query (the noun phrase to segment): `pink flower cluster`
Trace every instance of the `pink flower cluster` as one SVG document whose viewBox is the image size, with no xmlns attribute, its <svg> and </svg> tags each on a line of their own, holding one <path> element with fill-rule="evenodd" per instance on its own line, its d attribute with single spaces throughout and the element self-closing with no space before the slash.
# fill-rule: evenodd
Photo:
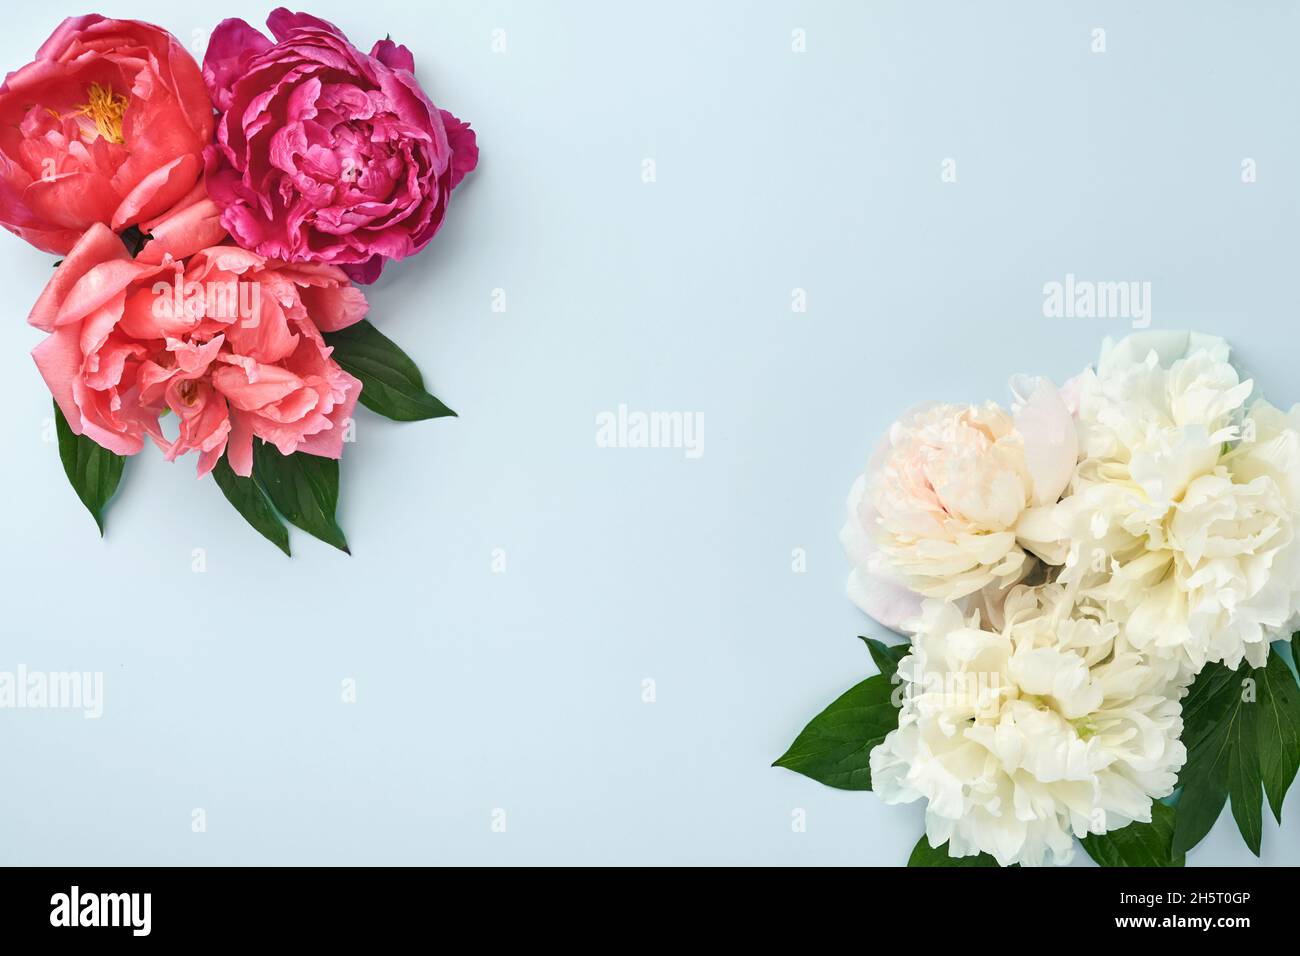
<svg viewBox="0 0 1300 956">
<path fill-rule="evenodd" d="M 203 476 L 225 455 L 236 475 L 251 474 L 254 437 L 291 452 L 337 458 L 362 383 L 339 367 L 321 334 L 341 330 L 366 316 L 366 299 L 351 282 L 374 282 L 385 263 L 423 250 L 440 227 L 453 189 L 477 163 L 476 137 L 466 124 L 434 106 L 415 79 L 411 52 L 385 39 L 364 55 L 332 23 L 278 8 L 268 18 L 271 40 L 241 20 L 225 20 L 213 33 L 202 70 L 174 36 L 153 24 L 88 15 L 64 20 L 28 65 L 8 75 L 0 88 L 0 224 L 42 250 L 64 255 L 28 320 L 48 335 L 33 355 L 71 430 L 120 455 L 136 454 L 151 439 L 169 460 L 193 450 Z M 163 434 L 163 416 L 172 412 L 178 424 L 174 438 Z"/>
</svg>

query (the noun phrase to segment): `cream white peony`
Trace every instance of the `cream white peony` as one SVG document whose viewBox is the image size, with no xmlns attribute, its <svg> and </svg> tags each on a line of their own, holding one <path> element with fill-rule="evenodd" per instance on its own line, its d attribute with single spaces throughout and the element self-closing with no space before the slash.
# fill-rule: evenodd
<svg viewBox="0 0 1300 956">
<path fill-rule="evenodd" d="M 1243 412 L 1253 384 L 1239 379 L 1222 340 L 1204 336 L 1138 335 L 1106 347 L 1097 369 L 1080 379 L 1079 416 L 1082 458 L 1069 496 L 1053 510 L 1058 533 L 1074 542 L 1059 580 L 1076 585 L 1124 624 L 1134 647 L 1175 659 L 1192 673 L 1214 660 L 1235 668 L 1244 657 L 1255 667 L 1264 664 L 1270 639 L 1287 635 L 1300 607 L 1300 415 L 1286 415 L 1261 400 Z"/>
<path fill-rule="evenodd" d="M 1182 742 L 1181 698 L 1186 683 L 1173 661 L 1151 660 L 1131 647 L 1119 626 L 1094 607 L 1078 607 L 1069 590 L 1061 585 L 1015 586 L 1006 597 L 1002 630 L 983 628 L 978 613 L 967 617 L 953 604 L 925 601 L 909 655 L 900 662 L 899 675 L 907 684 L 899 724 L 869 756 L 874 791 L 890 804 L 926 800 L 926 835 L 932 847 L 946 844 L 955 858 L 988 852 L 1002 865 L 1070 862 L 1077 837 L 1150 820 L 1152 800 L 1171 794 L 1186 753 Z"/>
<path fill-rule="evenodd" d="M 1032 553 L 1059 564 L 1065 557 L 1065 547 L 1042 536 L 1044 507 L 1055 503 L 1071 479 L 1078 455 L 1074 420 L 1055 387 L 1045 379 L 1017 378 L 1011 384 L 1017 400 L 1010 413 L 993 403 L 974 405 L 931 404 L 915 408 L 893 425 L 865 472 L 855 482 L 848 498 L 848 519 L 840 538 L 853 565 L 848 588 L 850 597 L 871 616 L 896 631 L 917 612 L 921 596 L 956 601 L 985 590 L 998 591 L 1022 580 L 1033 565 Z"/>
</svg>

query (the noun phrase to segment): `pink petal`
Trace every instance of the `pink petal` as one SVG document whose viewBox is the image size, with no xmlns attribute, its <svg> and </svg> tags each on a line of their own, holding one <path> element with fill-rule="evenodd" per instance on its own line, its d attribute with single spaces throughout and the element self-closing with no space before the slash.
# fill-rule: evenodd
<svg viewBox="0 0 1300 956">
<path fill-rule="evenodd" d="M 161 272 L 160 268 L 130 260 L 115 260 L 100 263 L 80 277 L 62 300 L 53 324 L 59 326 L 76 322 L 99 309 L 112 299 L 122 294 L 131 283 L 150 274 Z"/>
<path fill-rule="evenodd" d="M 345 264 L 341 267 L 351 280 L 360 284 L 372 284 L 378 279 L 386 263 L 385 258 L 381 255 L 376 254 L 362 263 L 356 264 Z"/>
<path fill-rule="evenodd" d="M 302 380 L 291 372 L 278 366 L 260 364 L 250 359 L 239 360 L 232 356 L 223 356 L 223 360 L 229 363 L 213 371 L 212 380 L 215 387 L 227 397 L 232 408 L 242 411 L 256 411 L 272 403 L 279 401 L 302 387 Z"/>
<path fill-rule="evenodd" d="M 180 259 L 193 255 L 199 251 L 218 244 L 226 238 L 227 233 L 221 222 L 220 211 L 214 202 L 207 198 L 156 221 L 150 231 L 152 238 L 140 251 L 137 260 L 145 263 L 160 264 L 167 255 Z"/>
<path fill-rule="evenodd" d="M 859 608 L 885 627 L 901 633 L 905 632 L 904 624 L 920 614 L 922 597 L 898 581 L 878 570 L 878 548 L 864 526 L 863 513 L 873 516 L 876 511 L 867 500 L 868 481 L 865 475 L 859 475 L 851 489 L 847 503 L 849 518 L 840 533 L 840 541 L 853 568 L 847 586 L 848 595 Z"/>
<path fill-rule="evenodd" d="M 277 41 L 283 42 L 293 33 L 302 29 L 319 29 L 333 34 L 346 42 L 346 38 L 340 29 L 329 22 L 304 13 L 294 13 L 282 7 L 272 11 L 267 20 L 268 27 Z"/>
<path fill-rule="evenodd" d="M 346 328 L 362 320 L 368 312 L 368 304 L 361 290 L 350 284 L 342 287 L 307 287 L 300 289 L 300 295 L 310 318 L 321 332 L 333 332 Z"/>
<path fill-rule="evenodd" d="M 370 55 L 392 69 L 414 73 L 415 68 L 413 56 L 409 49 L 386 38 L 376 42 L 371 51 Z"/>
<path fill-rule="evenodd" d="M 849 576 L 848 595 L 859 608 L 885 627 L 899 633 L 908 633 L 904 624 L 920 616 L 922 597 L 903 586 L 857 569 Z"/>
<path fill-rule="evenodd" d="M 212 33 L 204 58 L 202 71 L 204 80 L 217 109 L 224 112 L 230 107 L 232 86 L 244 74 L 248 61 L 255 56 L 271 48 L 272 42 L 242 19 L 232 18 L 221 21 Z"/>
<path fill-rule="evenodd" d="M 56 269 L 28 316 L 29 324 L 48 332 L 53 331 L 60 307 L 70 291 L 88 271 L 99 264 L 114 260 L 130 260 L 122 241 L 102 223 L 96 223 L 86 231 Z"/>
<path fill-rule="evenodd" d="M 230 412 L 231 429 L 226 452 L 229 464 L 235 473 L 243 477 L 251 477 L 253 465 L 253 431 L 249 416 L 231 407 Z"/>
<path fill-rule="evenodd" d="M 1033 481 L 1033 503 L 1038 506 L 1057 502 L 1072 478 L 1078 457 L 1078 438 L 1076 426 L 1069 409 L 1054 385 L 1048 379 L 1017 375 L 1010 384 L 1017 401 L 1013 406 L 1013 415 L 1017 429 L 1023 438 L 1027 466 Z"/>
<path fill-rule="evenodd" d="M 82 415 L 75 401 L 72 383 L 80 374 L 83 357 L 79 346 L 80 326 L 72 325 L 58 329 L 35 348 L 32 355 L 39 370 L 74 434 L 82 434 Z"/>
<path fill-rule="evenodd" d="M 164 213 L 193 188 L 202 169 L 202 163 L 196 154 L 188 153 L 180 156 L 145 176 L 125 197 L 114 212 L 111 222 L 113 230 L 121 230 L 128 226 Z"/>
<path fill-rule="evenodd" d="M 341 370 L 336 375 L 348 383 L 348 393 L 344 401 L 335 405 L 328 417 L 334 427 L 303 438 L 298 446 L 298 451 L 326 458 L 337 459 L 341 457 L 344 440 L 346 424 L 351 419 L 362 388 L 362 382 Z"/>
<path fill-rule="evenodd" d="M 479 155 L 475 132 L 471 129 L 470 124 L 462 121 L 446 110 L 440 110 L 452 156 L 450 188 L 454 189 L 463 179 L 465 175 L 474 170 L 477 166 Z"/>
</svg>

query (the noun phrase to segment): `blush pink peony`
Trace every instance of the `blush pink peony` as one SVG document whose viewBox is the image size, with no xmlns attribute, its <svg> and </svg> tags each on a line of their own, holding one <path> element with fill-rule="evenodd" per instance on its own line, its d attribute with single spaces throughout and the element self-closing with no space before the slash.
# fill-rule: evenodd
<svg viewBox="0 0 1300 956">
<path fill-rule="evenodd" d="M 919 612 L 921 596 L 956 602 L 984 591 L 982 604 L 997 606 L 1000 593 L 1029 574 L 1034 556 L 1059 565 L 1065 554 L 1049 512 L 1068 486 L 1076 465 L 1078 444 L 1076 426 L 1058 391 L 1047 380 L 1017 377 L 1012 384 L 1018 400 L 1010 413 L 996 405 L 928 405 L 915 408 L 894 424 L 866 470 L 853 485 L 848 502 L 849 517 L 840 537 L 854 568 L 849 581 L 849 596 L 867 613 L 891 629 L 907 630 L 907 622 Z"/>
<path fill-rule="evenodd" d="M 423 250 L 441 226 L 451 192 L 478 161 L 477 141 L 469 126 L 433 104 L 414 77 L 414 60 L 409 50 L 388 40 L 378 41 L 368 55 L 357 50 L 334 24 L 280 7 L 267 18 L 274 42 L 240 19 L 226 19 L 215 30 L 204 59 L 203 74 L 219 114 L 216 144 L 207 151 L 207 189 L 220 208 L 222 223 L 241 246 L 286 261 L 330 263 L 341 266 L 358 282 L 374 282 L 387 261 L 401 259 Z"/>
<path fill-rule="evenodd" d="M 65 255 L 93 223 L 120 230 L 164 214 L 201 180 L 203 151 L 213 136 L 213 112 L 197 63 L 170 33 L 147 23 L 88 15 L 64 20 L 38 51 L 32 63 L 8 75 L 0 89 L 0 224 L 42 250 Z"/>
<path fill-rule="evenodd" d="M 32 355 L 72 430 L 123 456 L 138 453 L 148 437 L 171 459 L 197 451 L 199 476 L 210 472 L 224 453 L 236 474 L 251 475 L 254 436 L 275 445 L 283 455 L 300 452 L 337 459 L 362 385 L 333 360 L 320 332 L 340 329 L 359 321 L 368 309 L 364 298 L 337 266 L 280 262 L 228 244 L 195 250 L 189 245 L 210 235 L 213 211 L 200 200 L 155 225 L 154 253 L 132 260 L 117 237 L 105 225 L 92 225 L 58 268 L 28 319 L 49 334 Z M 175 437 L 164 436 L 162 415 L 169 410 L 176 416 Z"/>
</svg>

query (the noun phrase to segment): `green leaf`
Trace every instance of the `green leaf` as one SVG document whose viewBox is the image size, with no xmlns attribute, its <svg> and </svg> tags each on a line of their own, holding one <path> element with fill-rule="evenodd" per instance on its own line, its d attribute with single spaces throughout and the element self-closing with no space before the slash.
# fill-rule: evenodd
<svg viewBox="0 0 1300 956">
<path fill-rule="evenodd" d="M 104 514 L 106 507 L 118 488 L 126 459 L 102 447 L 87 436 L 74 434 L 56 400 L 54 404 L 56 428 L 60 456 L 64 469 L 75 492 L 95 520 L 102 537 L 104 533 Z"/>
<path fill-rule="evenodd" d="M 1081 839 L 1081 844 L 1090 857 L 1102 867 L 1181 867 L 1185 865 L 1185 853 L 1174 853 L 1173 843 L 1176 815 L 1174 808 L 1157 801 L 1152 803 L 1152 820 L 1148 823 L 1132 822 L 1121 828 L 1102 834 L 1089 834 Z"/>
<path fill-rule="evenodd" d="M 1262 835 L 1262 801 L 1260 752 L 1257 729 L 1258 699 L 1242 703 L 1227 735 L 1228 783 L 1232 814 L 1246 843 L 1256 856 L 1260 854 Z M 1255 679 L 1253 671 L 1250 679 Z"/>
<path fill-rule="evenodd" d="M 1259 759 L 1264 789 L 1274 816 L 1280 825 L 1283 800 L 1300 767 L 1300 688 L 1286 663 L 1275 647 L 1270 654 L 1265 667 L 1256 672 L 1259 676 Z"/>
<path fill-rule="evenodd" d="M 888 679 L 881 675 L 876 675 L 858 684 L 839 697 L 808 724 L 785 753 L 772 765 L 788 768 L 832 787 L 849 790 L 871 790 L 869 754 L 898 723 L 898 711 L 891 699 L 892 687 Z"/>
<path fill-rule="evenodd" d="M 1249 668 L 1244 664 L 1235 672 L 1217 663 L 1206 664 L 1193 683 L 1183 705 L 1184 731 L 1183 739 L 1188 751 L 1188 758 L 1178 778 L 1182 789 L 1178 802 L 1172 850 L 1177 854 L 1182 854 L 1194 847 L 1211 830 L 1229 795 L 1229 750 L 1244 702 L 1242 682 Z"/>
<path fill-rule="evenodd" d="M 1182 703 L 1182 714 L 1184 725 L 1182 739 L 1189 753 L 1223 725 L 1235 701 L 1239 701 L 1240 680 L 1236 673 L 1219 664 L 1207 664 L 1195 679 Z"/>
<path fill-rule="evenodd" d="M 287 528 L 273 508 L 266 493 L 252 477 L 245 478 L 234 473 L 224 454 L 212 472 L 214 480 L 226 498 L 251 526 L 287 555 L 291 555 Z"/>
<path fill-rule="evenodd" d="M 907 867 L 995 867 L 999 865 L 994 857 L 985 853 L 958 858 L 950 857 L 947 842 L 937 848 L 930 847 L 927 837 L 923 836 L 910 855 Z"/>
<path fill-rule="evenodd" d="M 1244 663 L 1234 672 L 1217 663 L 1206 665 L 1193 683 L 1183 705 L 1184 735 L 1189 757 L 1179 776 L 1180 787 L 1173 841 L 1175 853 L 1183 853 L 1195 846 L 1212 828 L 1226 801 L 1231 799 L 1232 814 L 1247 846 L 1259 856 L 1262 840 L 1262 794 L 1266 791 L 1274 814 L 1280 817 L 1281 803 L 1300 763 L 1300 692 L 1288 667 L 1275 648 L 1262 668 L 1252 668 Z"/>
<path fill-rule="evenodd" d="M 452 410 L 426 391 L 420 371 L 415 364 L 402 350 L 367 321 L 363 320 L 347 328 L 323 335 L 327 343 L 334 348 L 333 357 L 343 368 L 364 383 L 359 402 L 376 413 L 397 421 L 415 421 L 456 415 Z"/>
<path fill-rule="evenodd" d="M 339 468 L 336 460 L 298 453 L 283 457 L 273 445 L 259 441 L 254 443 L 254 476 L 281 515 L 292 524 L 332 546 L 350 554 L 345 537 L 336 520 L 339 480 Z"/>
<path fill-rule="evenodd" d="M 1183 854 L 1199 843 L 1214 825 L 1228 797 L 1226 744 L 1229 737 L 1226 723 L 1199 747 L 1189 750 L 1189 756 L 1179 778 L 1183 785 L 1178 801 L 1178 811 L 1175 824 L 1173 847 L 1174 853 Z"/>
<path fill-rule="evenodd" d="M 860 639 L 866 643 L 872 658 L 880 673 L 893 683 L 898 664 L 911 650 L 910 642 L 892 645 L 887 645 L 877 639 L 861 636 Z"/>
<path fill-rule="evenodd" d="M 133 225 L 122 231 L 119 236 L 132 258 L 138 255 L 151 236 L 141 230 L 139 226 Z"/>
</svg>

